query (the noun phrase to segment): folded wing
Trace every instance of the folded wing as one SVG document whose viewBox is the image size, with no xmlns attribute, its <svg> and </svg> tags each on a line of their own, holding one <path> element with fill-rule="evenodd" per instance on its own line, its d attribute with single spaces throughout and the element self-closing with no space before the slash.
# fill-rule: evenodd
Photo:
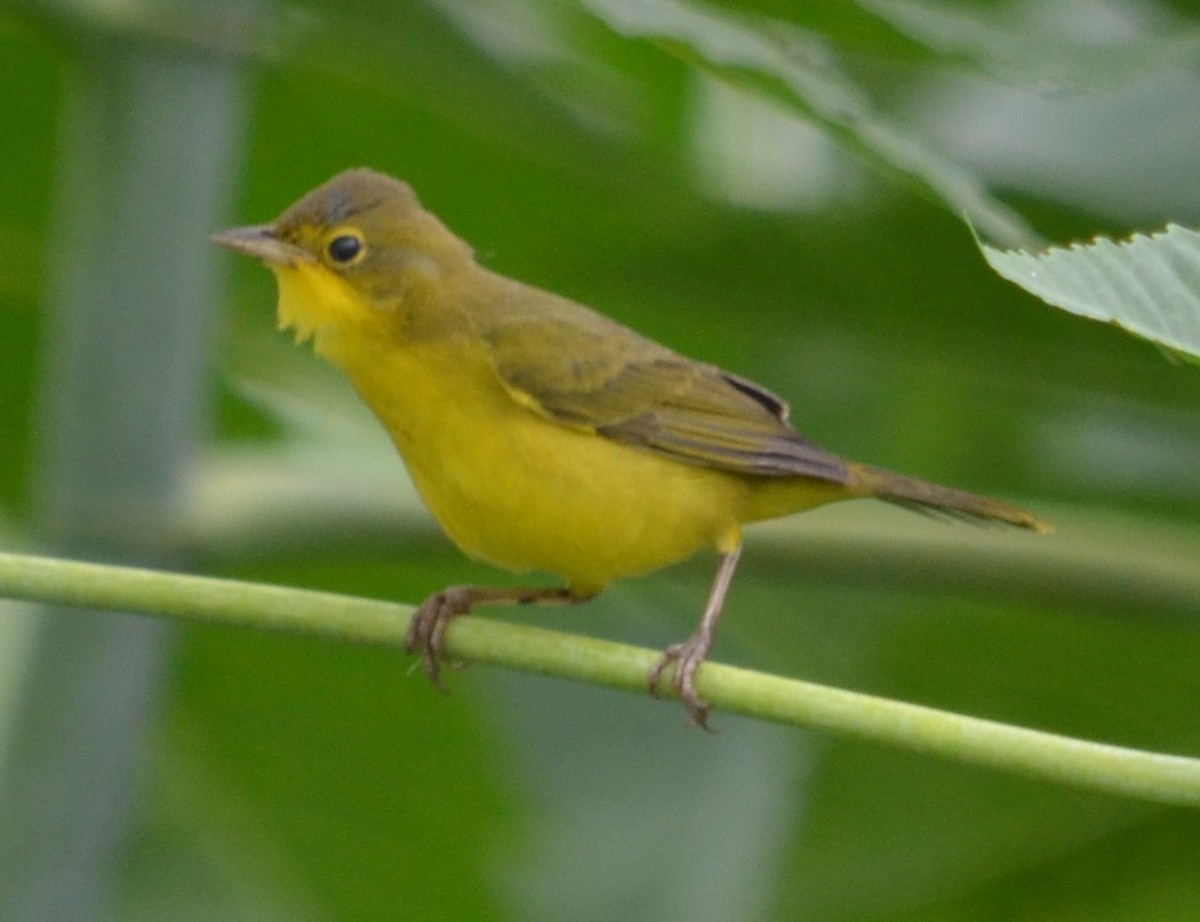
<svg viewBox="0 0 1200 922">
<path fill-rule="evenodd" d="M 483 332 L 492 348 L 497 374 L 514 399 L 558 423 L 596 432 L 605 437 L 646 448 L 688 462 L 746 474 L 769 476 L 804 476 L 843 484 L 851 478 L 845 461 L 802 438 L 787 422 L 787 405 L 770 391 L 715 367 L 688 359 L 606 318 L 572 305 L 561 316 L 550 310 L 535 317 L 510 316 Z"/>
</svg>

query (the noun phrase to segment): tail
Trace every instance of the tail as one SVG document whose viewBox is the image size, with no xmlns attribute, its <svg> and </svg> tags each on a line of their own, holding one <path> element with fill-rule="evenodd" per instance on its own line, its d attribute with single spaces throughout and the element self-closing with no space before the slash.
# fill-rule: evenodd
<svg viewBox="0 0 1200 922">
<path fill-rule="evenodd" d="M 1053 531 L 1051 526 L 1029 513 L 1013 505 L 959 490 L 938 485 L 864 464 L 851 464 L 850 471 L 854 491 L 921 512 L 987 522 L 998 522 L 1042 533 Z"/>
</svg>

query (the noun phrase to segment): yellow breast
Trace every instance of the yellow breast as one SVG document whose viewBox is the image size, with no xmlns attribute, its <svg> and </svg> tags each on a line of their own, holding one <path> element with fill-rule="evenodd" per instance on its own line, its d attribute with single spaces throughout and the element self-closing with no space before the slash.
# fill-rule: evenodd
<svg viewBox="0 0 1200 922">
<path fill-rule="evenodd" d="M 280 271 L 280 324 L 315 337 L 316 352 L 340 366 L 392 437 L 421 496 L 443 529 L 465 552 L 514 571 L 536 570 L 557 574 L 580 592 L 597 591 L 615 578 L 648 572 L 678 561 L 708 545 L 728 551 L 740 541 L 739 519 L 752 488 L 740 478 L 723 472 L 679 462 L 584 431 L 561 426 L 514 400 L 498 380 L 483 344 L 464 333 L 428 341 L 401 343 L 364 322 L 375 308 L 364 304 L 353 289 L 320 272 Z"/>
<path fill-rule="evenodd" d="M 651 571 L 682 559 L 705 546 L 732 547 L 738 540 L 737 510 L 744 505 L 747 488 L 738 478 L 705 468 L 684 464 L 589 433 L 561 426 L 516 403 L 496 379 L 483 348 L 463 338 L 387 352 L 363 363 L 361 350 L 337 360 L 390 433 L 427 505 L 449 536 L 467 553 L 513 570 L 539 570 L 557 574 L 582 591 L 597 591 L 612 579 Z"/>
</svg>

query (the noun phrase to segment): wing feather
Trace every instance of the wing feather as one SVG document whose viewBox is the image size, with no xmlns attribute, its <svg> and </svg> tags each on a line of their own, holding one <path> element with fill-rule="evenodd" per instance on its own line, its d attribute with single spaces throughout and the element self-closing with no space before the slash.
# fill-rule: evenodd
<svg viewBox="0 0 1200 922">
<path fill-rule="evenodd" d="M 518 311 L 485 330 L 498 377 L 517 401 L 561 424 L 589 430 L 624 443 L 641 446 L 687 462 L 743 473 L 767 476 L 803 476 L 843 483 L 851 478 L 845 461 L 802 438 L 787 422 L 787 403 L 763 387 L 709 365 L 690 360 L 594 312 L 555 298 L 533 317 Z"/>
</svg>

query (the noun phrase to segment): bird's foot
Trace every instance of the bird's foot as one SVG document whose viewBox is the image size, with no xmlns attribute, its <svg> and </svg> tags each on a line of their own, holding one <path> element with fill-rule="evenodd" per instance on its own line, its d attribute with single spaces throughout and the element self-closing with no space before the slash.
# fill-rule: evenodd
<svg viewBox="0 0 1200 922">
<path fill-rule="evenodd" d="M 699 630 L 685 641 L 668 646 L 649 672 L 647 678 L 650 695 L 658 696 L 659 683 L 668 667 L 674 662 L 675 667 L 670 681 L 676 693 L 687 709 L 693 723 L 705 730 L 711 729 L 708 725 L 709 706 L 698 694 L 695 687 L 695 676 L 698 669 L 705 660 L 711 645 L 711 636 Z"/>
<path fill-rule="evenodd" d="M 450 621 L 457 616 L 467 614 L 476 600 L 476 592 L 472 586 L 452 586 L 429 597 L 418 607 L 410 622 L 405 640 L 405 650 L 410 653 L 420 652 L 424 670 L 435 687 L 444 690 L 440 675 L 442 662 L 448 662 L 444 644 L 445 632 Z"/>
</svg>

